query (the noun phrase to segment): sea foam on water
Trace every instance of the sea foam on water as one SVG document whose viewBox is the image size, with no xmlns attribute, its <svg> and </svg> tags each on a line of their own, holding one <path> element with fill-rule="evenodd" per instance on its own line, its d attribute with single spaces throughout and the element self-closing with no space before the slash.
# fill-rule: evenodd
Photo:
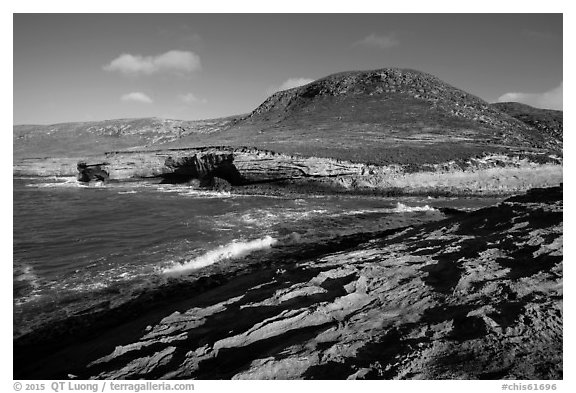
<svg viewBox="0 0 576 393">
<path fill-rule="evenodd" d="M 174 277 L 184 275 L 195 270 L 211 265 L 224 260 L 239 258 L 258 250 L 268 249 L 279 241 L 271 236 L 265 236 L 265 237 L 245 242 L 235 240 L 230 243 L 209 251 L 202 255 L 194 259 L 183 264 L 179 264 L 162 270 L 165 275 Z"/>
<path fill-rule="evenodd" d="M 397 206 L 391 211 L 399 213 L 410 212 L 435 211 L 436 209 L 428 205 L 422 206 L 408 206 L 400 202 L 397 202 Z"/>
</svg>

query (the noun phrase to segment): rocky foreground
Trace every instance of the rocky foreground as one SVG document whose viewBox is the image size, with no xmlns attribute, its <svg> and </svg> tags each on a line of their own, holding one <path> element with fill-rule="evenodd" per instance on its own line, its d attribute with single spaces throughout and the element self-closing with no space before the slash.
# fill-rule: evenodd
<svg viewBox="0 0 576 393">
<path fill-rule="evenodd" d="M 202 293 L 184 299 L 181 293 L 165 300 L 166 308 L 138 320 L 88 334 L 82 341 L 73 345 L 81 356 L 73 357 L 70 350 L 60 348 L 32 358 L 29 354 L 42 354 L 42 346 L 33 345 L 33 340 L 15 341 L 15 355 L 19 356 L 21 377 L 65 378 L 66 372 L 84 378 L 105 379 L 182 379 L 482 379 L 562 379 L 562 289 L 563 199 L 561 187 L 532 190 L 525 195 L 509 198 L 499 205 L 467 213 L 458 213 L 444 220 L 367 236 L 358 235 L 330 245 L 322 245 L 278 256 L 273 263 L 208 288 Z M 116 348 L 101 350 L 109 342 L 117 342 Z"/>
</svg>

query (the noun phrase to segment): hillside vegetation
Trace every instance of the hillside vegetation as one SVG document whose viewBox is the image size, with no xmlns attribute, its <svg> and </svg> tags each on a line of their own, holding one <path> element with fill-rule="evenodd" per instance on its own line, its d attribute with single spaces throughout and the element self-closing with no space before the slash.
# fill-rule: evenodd
<svg viewBox="0 0 576 393">
<path fill-rule="evenodd" d="M 153 118 L 107 120 L 103 121 L 65 123 L 50 125 L 18 125 L 13 127 L 14 158 L 49 157 L 59 157 L 101 154 L 108 151 L 121 150 L 131 150 L 163 145 L 168 142 L 175 141 L 192 134 L 206 134 L 224 128 L 233 122 L 237 117 L 224 118 L 198 121 L 189 121 Z"/>
<path fill-rule="evenodd" d="M 515 102 L 507 102 L 503 103 L 495 103 L 491 105 L 497 109 L 512 116 L 530 126 L 551 137 L 556 139 L 561 143 L 563 139 L 563 112 L 558 110 L 552 110 L 535 108 L 528 105 Z"/>
<path fill-rule="evenodd" d="M 109 151 L 216 146 L 251 146 L 291 155 L 323 157 L 379 165 L 400 164 L 414 167 L 452 161 L 463 161 L 492 154 L 504 154 L 532 158 L 535 162 L 547 161 L 550 155 L 562 155 L 562 133 L 557 131 L 561 116 L 544 111 L 532 110 L 529 116 L 509 105 L 493 105 L 454 87 L 429 74 L 412 70 L 388 68 L 379 70 L 347 72 L 331 75 L 303 86 L 275 93 L 248 115 L 201 121 L 187 121 L 152 119 L 117 120 L 88 123 L 72 123 L 49 126 L 14 126 L 14 157 L 81 156 Z"/>
</svg>

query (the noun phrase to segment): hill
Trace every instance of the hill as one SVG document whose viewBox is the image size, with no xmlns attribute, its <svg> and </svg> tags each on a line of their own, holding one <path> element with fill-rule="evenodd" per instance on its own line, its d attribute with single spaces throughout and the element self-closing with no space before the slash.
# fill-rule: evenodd
<svg viewBox="0 0 576 393">
<path fill-rule="evenodd" d="M 379 70 L 346 72 L 328 76 L 303 86 L 275 93 L 249 115 L 235 123 L 228 129 L 216 132 L 201 139 L 196 136 L 183 139 L 189 144 L 197 146 L 208 141 L 213 145 L 251 145 L 283 153 L 326 157 L 379 164 L 419 164 L 455 160 L 488 153 L 507 153 L 514 151 L 540 152 L 558 149 L 559 142 L 551 134 L 543 134 L 539 130 L 478 98 L 454 87 L 429 74 L 412 70 L 388 68 Z"/>
<path fill-rule="evenodd" d="M 561 142 L 563 139 L 563 112 L 558 110 L 552 110 L 535 108 L 528 105 L 515 102 L 506 102 L 502 103 L 495 103 L 491 105 L 501 111 L 517 119 L 547 135 Z"/>
<path fill-rule="evenodd" d="M 561 133 L 542 132 L 542 123 L 527 121 L 525 116 L 507 106 L 489 104 L 481 99 L 456 88 L 431 75 L 414 70 L 387 68 L 379 70 L 347 72 L 331 75 L 303 86 L 275 93 L 248 115 L 201 121 L 164 120 L 155 118 L 60 124 L 51 126 L 14 126 L 14 157 L 78 156 L 96 154 L 113 150 L 173 148 L 211 146 L 251 146 L 292 155 L 312 156 L 383 165 L 395 164 L 418 165 L 461 160 L 493 153 L 511 154 L 526 154 L 545 157 L 551 153 L 561 154 Z"/>
<path fill-rule="evenodd" d="M 196 121 L 189 121 L 153 118 L 127 119 L 122 119 L 88 122 L 65 123 L 50 125 L 17 125 L 13 127 L 13 134 L 14 154 L 15 158 L 34 157 L 60 157 L 99 154 L 113 150 L 134 149 L 160 145 L 177 140 L 192 134 L 206 134 L 225 127 L 234 121 L 236 117 Z"/>
</svg>

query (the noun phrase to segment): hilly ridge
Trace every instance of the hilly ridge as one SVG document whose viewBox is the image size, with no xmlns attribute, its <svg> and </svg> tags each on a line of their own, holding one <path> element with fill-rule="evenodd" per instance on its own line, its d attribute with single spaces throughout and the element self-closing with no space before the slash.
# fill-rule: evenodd
<svg viewBox="0 0 576 393">
<path fill-rule="evenodd" d="M 82 156 L 112 151 L 140 149 L 160 149 L 213 146 L 251 146 L 284 154 L 308 157 L 321 157 L 379 165 L 409 165 L 417 167 L 496 154 L 528 156 L 540 161 L 551 155 L 562 156 L 562 132 L 547 132 L 537 120 L 548 112 L 534 112 L 535 120 L 530 122 L 504 106 L 491 104 L 452 86 L 429 74 L 407 69 L 385 68 L 380 70 L 347 72 L 330 75 L 303 86 L 275 93 L 248 115 L 201 121 L 188 121 L 153 119 L 120 120 L 91 123 L 76 123 L 40 127 L 14 126 L 14 157 Z"/>
<path fill-rule="evenodd" d="M 300 87 L 275 93 L 249 115 L 228 130 L 209 135 L 208 139 L 219 144 L 235 144 L 241 137 L 267 149 L 289 154 L 318 155 L 353 161 L 369 161 L 377 164 L 410 163 L 414 160 L 420 160 L 424 163 L 435 163 L 443 157 L 449 160 L 491 152 L 504 153 L 511 149 L 519 148 L 530 151 L 558 149 L 558 142 L 527 124 L 497 109 L 481 99 L 456 88 L 431 75 L 417 71 L 400 69 L 382 69 L 371 71 L 349 72 L 331 75 Z"/>
<path fill-rule="evenodd" d="M 224 128 L 233 122 L 237 117 L 232 117 L 195 121 L 152 118 L 121 119 L 86 122 L 65 123 L 50 125 L 19 125 L 13 127 L 14 157 L 31 157 L 60 156 L 84 154 L 97 154 L 112 150 L 142 148 L 160 145 L 177 140 L 192 134 L 206 134 Z"/>
<path fill-rule="evenodd" d="M 514 102 L 503 102 L 491 104 L 497 109 L 514 117 L 528 125 L 538 130 L 544 134 L 546 134 L 559 141 L 563 141 L 563 112 L 558 110 L 554 110 L 535 108 L 525 104 Z"/>
</svg>

